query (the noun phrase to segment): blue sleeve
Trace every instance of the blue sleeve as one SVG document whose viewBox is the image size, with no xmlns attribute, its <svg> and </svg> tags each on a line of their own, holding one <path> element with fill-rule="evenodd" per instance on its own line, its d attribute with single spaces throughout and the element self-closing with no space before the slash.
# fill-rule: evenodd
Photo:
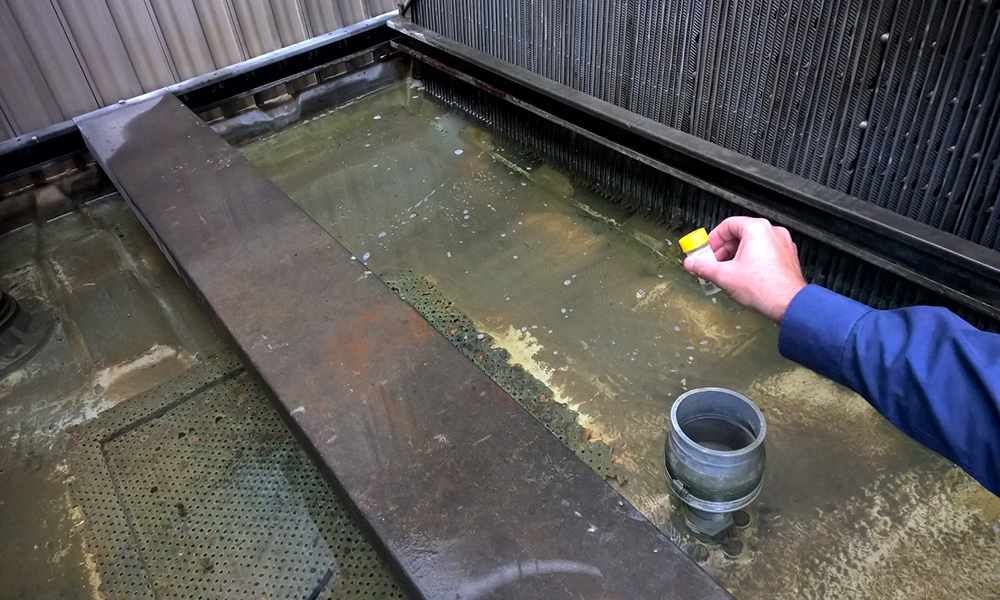
<svg viewBox="0 0 1000 600">
<path fill-rule="evenodd" d="M 782 319 L 779 336 L 780 354 L 856 391 L 901 431 L 956 463 L 995 495 L 1000 495 L 1000 335 L 981 332 L 944 308 L 923 307 L 878 311 L 815 285 L 809 285 L 796 295 Z"/>
</svg>

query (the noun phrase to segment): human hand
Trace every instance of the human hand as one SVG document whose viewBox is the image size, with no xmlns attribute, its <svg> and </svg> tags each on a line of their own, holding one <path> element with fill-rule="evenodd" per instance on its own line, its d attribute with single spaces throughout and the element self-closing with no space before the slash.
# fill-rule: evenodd
<svg viewBox="0 0 1000 600">
<path fill-rule="evenodd" d="M 685 269 L 697 276 L 714 283 L 742 306 L 756 311 L 779 323 L 792 299 L 806 285 L 798 258 L 797 249 L 786 228 L 774 226 L 764 218 L 732 217 L 725 220 L 710 233 L 709 242 L 718 262 L 688 258 L 684 262 Z"/>
</svg>

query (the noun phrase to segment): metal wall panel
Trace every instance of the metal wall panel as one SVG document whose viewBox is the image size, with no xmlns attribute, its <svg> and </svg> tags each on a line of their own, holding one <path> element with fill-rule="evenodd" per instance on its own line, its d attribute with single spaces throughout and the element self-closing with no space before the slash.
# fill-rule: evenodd
<svg viewBox="0 0 1000 600">
<path fill-rule="evenodd" d="M 13 135 L 19 135 L 61 120 L 63 116 L 50 88 L 44 77 L 23 33 L 15 20 L 14 16 L 6 2 L 1 2 L 0 7 L 0 84 L 0 108 L 3 112 L 4 118 L 13 130 Z"/>
<path fill-rule="evenodd" d="M 178 78 L 176 70 L 168 54 L 162 34 L 153 15 L 149 0 L 107 0 L 107 4 L 137 76 L 145 93 L 177 82 Z"/>
<path fill-rule="evenodd" d="M 282 46 L 290 45 L 309 38 L 312 34 L 305 5 L 302 0 L 271 0 L 272 11 L 280 38 Z"/>
<path fill-rule="evenodd" d="M 105 0 L 59 0 L 53 4 L 57 11 L 61 10 L 61 16 L 75 45 L 80 62 L 89 74 L 98 100 L 103 105 L 140 94 L 142 89 Z"/>
<path fill-rule="evenodd" d="M 215 68 L 221 68 L 239 62 L 248 58 L 236 20 L 232 5 L 229 0 L 194 0 L 194 5 L 206 40 L 210 49 L 214 62 Z"/>
<path fill-rule="evenodd" d="M 112 103 L 220 68 L 395 9 L 394 0 L 0 0 L 0 140 L 8 139 Z"/>
<path fill-rule="evenodd" d="M 52 93 L 54 101 L 59 107 L 63 119 L 100 107 L 98 100 L 93 92 L 91 84 L 83 70 L 70 40 L 65 35 L 53 35 L 52 32 L 63 32 L 63 25 L 52 3 L 33 0 L 8 0 L 9 8 L 30 51 L 38 65 L 41 76 Z"/>
</svg>

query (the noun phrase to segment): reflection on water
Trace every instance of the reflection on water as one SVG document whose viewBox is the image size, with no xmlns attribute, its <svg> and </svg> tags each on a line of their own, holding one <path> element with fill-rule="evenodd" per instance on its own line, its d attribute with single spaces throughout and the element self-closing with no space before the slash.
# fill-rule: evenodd
<svg viewBox="0 0 1000 600">
<path fill-rule="evenodd" d="M 857 396 L 782 359 L 776 351 L 777 327 L 720 296 L 706 297 L 695 279 L 682 271 L 676 232 L 665 230 L 575 185 L 561 174 L 510 149 L 462 117 L 438 107 L 417 85 L 402 84 L 245 146 L 241 151 L 306 211 L 378 275 L 405 269 L 429 280 L 528 371 L 551 388 L 595 438 L 609 442 L 629 481 L 618 489 L 654 523 L 680 522 L 663 477 L 663 448 L 672 400 L 688 389 L 710 386 L 726 387 L 744 394 L 760 406 L 768 422 L 768 470 L 760 499 L 749 508 L 755 520 L 741 536 L 748 548 L 738 560 L 730 560 L 714 549 L 706 567 L 738 596 L 870 595 L 881 590 L 893 594 L 906 587 L 975 596 L 1000 590 L 1000 545 L 992 529 L 1000 504 L 956 469 L 898 434 Z M 943 541 L 963 548 L 958 557 L 938 552 Z M 949 573 L 944 584 L 932 573 Z"/>
</svg>

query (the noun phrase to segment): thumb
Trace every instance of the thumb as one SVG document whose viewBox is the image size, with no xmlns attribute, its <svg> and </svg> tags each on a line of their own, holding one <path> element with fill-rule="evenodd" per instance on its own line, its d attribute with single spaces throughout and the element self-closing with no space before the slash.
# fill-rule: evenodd
<svg viewBox="0 0 1000 600">
<path fill-rule="evenodd" d="M 716 283 L 716 279 L 723 264 L 713 260 L 686 258 L 684 262 L 684 267 L 687 271 L 696 276 Z"/>
</svg>

